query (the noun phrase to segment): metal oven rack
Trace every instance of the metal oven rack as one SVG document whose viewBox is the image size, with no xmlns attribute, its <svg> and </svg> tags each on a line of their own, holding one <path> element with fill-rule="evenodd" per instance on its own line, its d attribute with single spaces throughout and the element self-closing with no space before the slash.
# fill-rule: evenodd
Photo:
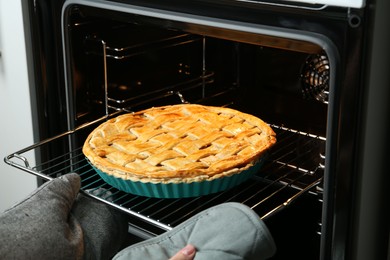
<svg viewBox="0 0 390 260">
<path fill-rule="evenodd" d="M 105 183 L 87 162 L 81 150 L 81 145 L 77 146 L 78 139 L 83 137 L 106 118 L 101 119 L 55 137 L 33 145 L 7 156 L 4 160 L 8 164 L 46 180 L 50 180 L 59 176 L 72 172 L 78 173 L 81 178 L 81 192 L 90 197 L 94 198 L 129 214 L 134 220 L 130 222 L 130 226 L 138 236 L 146 238 L 154 236 L 171 229 L 178 224 L 204 209 L 220 203 L 231 201 L 240 202 L 254 209 L 263 219 L 268 217 L 288 205 L 301 195 L 312 190 L 322 181 L 325 138 L 274 125 L 272 126 L 278 136 L 278 142 L 271 150 L 264 165 L 256 175 L 248 181 L 232 189 L 218 193 L 194 198 L 170 199 L 160 199 L 137 196 L 120 191 Z M 34 165 L 32 154 L 39 154 L 39 150 L 55 145 L 66 145 L 69 149 L 62 154 L 54 155 L 43 163 Z"/>
</svg>

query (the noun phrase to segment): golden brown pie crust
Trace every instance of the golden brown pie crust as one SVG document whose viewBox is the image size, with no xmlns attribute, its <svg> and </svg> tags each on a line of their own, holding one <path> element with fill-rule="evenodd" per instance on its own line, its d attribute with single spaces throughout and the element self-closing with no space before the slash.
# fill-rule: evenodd
<svg viewBox="0 0 390 260">
<path fill-rule="evenodd" d="M 134 113 L 124 114 L 103 123 L 90 133 L 83 146 L 83 153 L 96 168 L 107 174 L 126 180 L 159 183 L 188 183 L 196 181 L 211 180 L 235 174 L 247 169 L 254 165 L 264 152 L 270 148 L 276 141 L 275 133 L 267 124 L 257 117 L 228 108 L 186 104 L 169 106 L 155 107 Z"/>
</svg>

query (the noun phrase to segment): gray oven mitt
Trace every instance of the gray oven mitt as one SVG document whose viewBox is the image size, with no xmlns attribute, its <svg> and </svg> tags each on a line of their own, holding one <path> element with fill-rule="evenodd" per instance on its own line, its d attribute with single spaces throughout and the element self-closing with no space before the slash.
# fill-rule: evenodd
<svg viewBox="0 0 390 260">
<path fill-rule="evenodd" d="M 208 209 L 201 212 L 167 232 L 161 235 L 128 247 L 119 252 L 113 259 L 117 260 L 140 259 L 166 260 L 173 256 L 188 244 L 193 244 L 196 248 L 195 260 L 211 260 L 215 259 L 231 260 L 236 259 L 259 260 L 269 258 L 275 253 L 276 249 L 273 239 L 264 223 L 255 212 L 248 207 L 240 203 L 228 202 Z"/>
<path fill-rule="evenodd" d="M 0 259 L 108 259 L 122 248 L 120 242 L 124 240 L 127 233 L 127 220 L 110 207 L 78 193 L 80 188 L 80 178 L 77 174 L 73 173 L 55 179 L 42 185 L 25 199 L 0 215 Z"/>
</svg>

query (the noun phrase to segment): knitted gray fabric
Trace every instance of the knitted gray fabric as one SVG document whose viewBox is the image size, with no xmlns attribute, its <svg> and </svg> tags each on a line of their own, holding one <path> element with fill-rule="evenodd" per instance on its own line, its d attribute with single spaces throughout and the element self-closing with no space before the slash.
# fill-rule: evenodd
<svg viewBox="0 0 390 260">
<path fill-rule="evenodd" d="M 108 259 L 121 249 L 119 241 L 127 234 L 127 220 L 112 209 L 105 205 L 79 194 L 80 178 L 77 174 L 71 173 L 55 179 L 42 185 L 25 199 L 0 215 L 0 259 Z"/>
<path fill-rule="evenodd" d="M 124 247 L 127 242 L 128 230 L 128 220 L 126 215 L 94 199 L 79 194 L 73 206 L 71 213 L 80 224 L 84 235 L 84 259 L 111 259 L 118 251 Z"/>
<path fill-rule="evenodd" d="M 197 251 L 195 256 L 195 260 L 225 259 L 224 260 L 242 259 L 253 260 L 259 260 L 268 258 L 274 254 L 276 250 L 274 242 L 267 228 L 256 213 L 248 207 L 242 204 L 230 202 L 231 203 L 224 203 L 201 212 L 167 232 L 159 236 L 128 247 L 119 252 L 114 258 L 115 260 L 142 259 L 167 260 L 188 244 L 194 245 Z"/>
</svg>

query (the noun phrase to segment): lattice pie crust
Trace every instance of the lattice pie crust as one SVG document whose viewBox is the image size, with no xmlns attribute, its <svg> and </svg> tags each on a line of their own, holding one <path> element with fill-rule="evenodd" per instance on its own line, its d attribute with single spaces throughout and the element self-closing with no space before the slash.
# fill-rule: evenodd
<svg viewBox="0 0 390 260">
<path fill-rule="evenodd" d="M 83 153 L 96 168 L 107 174 L 127 180 L 157 183 L 188 183 L 196 181 L 211 180 L 236 174 L 253 166 L 263 153 L 273 145 L 276 141 L 275 133 L 267 124 L 257 117 L 228 108 L 186 104 L 151 108 L 138 112 L 121 115 L 105 122 L 90 133 L 83 146 Z"/>
</svg>

